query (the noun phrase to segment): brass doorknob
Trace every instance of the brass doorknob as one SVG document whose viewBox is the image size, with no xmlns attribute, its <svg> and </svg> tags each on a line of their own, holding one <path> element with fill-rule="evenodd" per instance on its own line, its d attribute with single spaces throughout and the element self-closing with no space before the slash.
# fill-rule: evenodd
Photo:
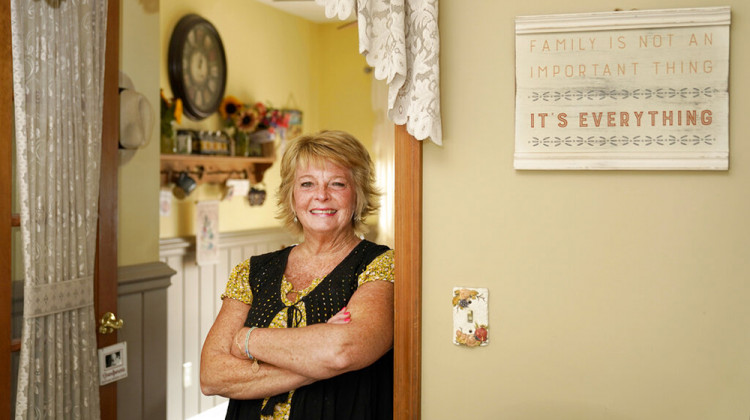
<svg viewBox="0 0 750 420">
<path fill-rule="evenodd" d="M 100 322 L 99 333 L 102 334 L 109 334 L 118 329 L 122 328 L 124 321 L 121 319 L 117 319 L 115 315 L 111 312 L 106 312 L 102 317 Z"/>
</svg>

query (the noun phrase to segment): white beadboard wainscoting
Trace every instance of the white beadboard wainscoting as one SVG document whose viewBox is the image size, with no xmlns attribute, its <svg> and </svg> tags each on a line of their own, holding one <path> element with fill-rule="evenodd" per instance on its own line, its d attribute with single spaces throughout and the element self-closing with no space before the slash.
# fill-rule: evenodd
<svg viewBox="0 0 750 420">
<path fill-rule="evenodd" d="M 251 256 L 277 250 L 297 242 L 296 238 L 280 227 L 219 234 L 219 263 L 212 265 L 197 266 L 195 258 L 195 237 L 160 239 L 160 259 L 176 272 L 167 291 L 167 420 L 185 420 L 226 401 L 219 397 L 207 397 L 201 394 L 199 380 L 200 353 L 203 342 L 221 306 L 220 295 L 224 292 L 227 279 L 233 267 Z"/>
</svg>

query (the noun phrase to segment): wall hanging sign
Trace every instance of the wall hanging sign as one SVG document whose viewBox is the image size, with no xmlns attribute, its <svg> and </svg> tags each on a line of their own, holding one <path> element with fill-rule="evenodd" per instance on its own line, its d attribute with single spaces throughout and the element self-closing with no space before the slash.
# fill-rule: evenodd
<svg viewBox="0 0 750 420">
<path fill-rule="evenodd" d="M 728 83 L 730 7 L 711 7 L 705 8 L 625 11 L 579 14 L 516 17 L 516 129 L 514 167 L 518 169 L 663 169 L 728 170 Z"/>
</svg>

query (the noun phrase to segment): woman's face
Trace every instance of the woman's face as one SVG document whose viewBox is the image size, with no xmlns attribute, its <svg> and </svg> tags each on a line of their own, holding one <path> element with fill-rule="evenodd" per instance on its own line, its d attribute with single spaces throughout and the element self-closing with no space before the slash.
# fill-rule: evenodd
<svg viewBox="0 0 750 420">
<path fill-rule="evenodd" d="M 299 166 L 296 171 L 293 193 L 295 213 L 306 235 L 310 233 L 335 235 L 353 230 L 352 221 L 356 198 L 356 192 L 351 173 L 349 169 L 328 161 L 322 161 Z"/>
</svg>

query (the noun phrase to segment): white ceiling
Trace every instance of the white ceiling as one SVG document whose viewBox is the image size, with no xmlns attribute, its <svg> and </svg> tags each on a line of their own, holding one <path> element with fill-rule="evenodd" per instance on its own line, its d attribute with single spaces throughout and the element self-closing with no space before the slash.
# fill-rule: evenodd
<svg viewBox="0 0 750 420">
<path fill-rule="evenodd" d="M 261 3 L 266 4 L 273 7 L 290 14 L 295 15 L 316 23 L 335 22 L 340 21 L 336 18 L 330 19 L 326 18 L 323 6 L 319 5 L 313 0 L 255 0 Z"/>
</svg>

